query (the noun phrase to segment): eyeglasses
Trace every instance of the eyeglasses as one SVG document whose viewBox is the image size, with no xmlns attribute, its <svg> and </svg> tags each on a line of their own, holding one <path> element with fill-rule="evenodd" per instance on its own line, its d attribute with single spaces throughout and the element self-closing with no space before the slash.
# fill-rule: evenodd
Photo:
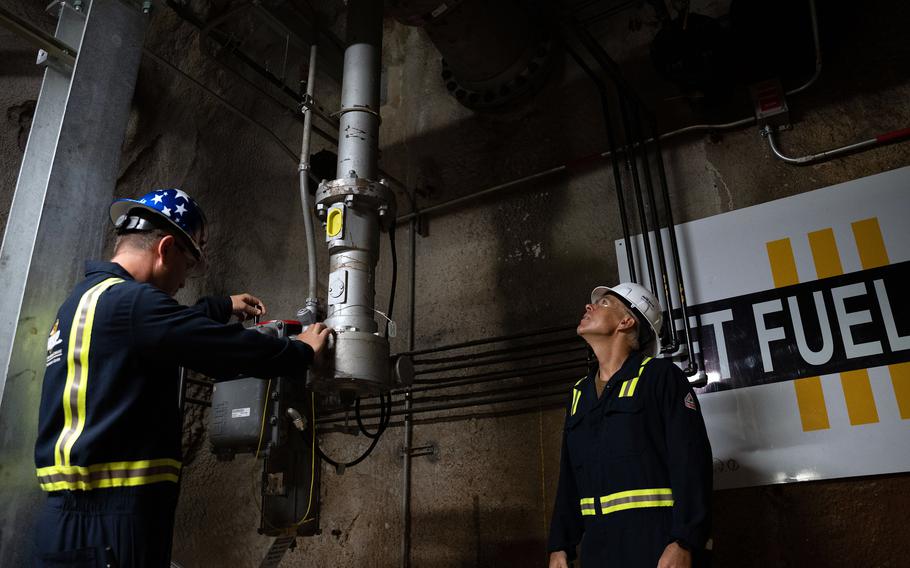
<svg viewBox="0 0 910 568">
<path fill-rule="evenodd" d="M 177 247 L 181 252 L 185 258 L 187 275 L 191 277 L 199 276 L 203 265 L 193 252 L 188 250 L 179 240 L 175 241 Z"/>
</svg>

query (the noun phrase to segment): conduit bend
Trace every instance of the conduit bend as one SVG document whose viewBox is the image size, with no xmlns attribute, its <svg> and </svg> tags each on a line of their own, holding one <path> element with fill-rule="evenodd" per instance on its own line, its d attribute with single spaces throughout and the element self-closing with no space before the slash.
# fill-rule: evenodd
<svg viewBox="0 0 910 568">
<path fill-rule="evenodd" d="M 855 143 L 813 154 L 796 157 L 791 157 L 784 154 L 779 147 L 776 140 L 776 130 L 770 126 L 765 126 L 760 131 L 761 136 L 767 138 L 770 148 L 776 157 L 787 163 L 795 165 L 807 165 L 882 145 L 902 141 L 910 138 L 910 128 L 906 128 L 892 131 Z"/>
</svg>

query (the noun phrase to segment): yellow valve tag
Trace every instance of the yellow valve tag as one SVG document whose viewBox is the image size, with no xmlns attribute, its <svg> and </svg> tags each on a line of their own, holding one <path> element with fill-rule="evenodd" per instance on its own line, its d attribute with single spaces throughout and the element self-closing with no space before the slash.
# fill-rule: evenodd
<svg viewBox="0 0 910 568">
<path fill-rule="evenodd" d="M 333 208 L 328 211 L 326 223 L 326 232 L 329 237 L 336 237 L 340 235 L 343 227 L 343 210 L 340 208 Z"/>
</svg>

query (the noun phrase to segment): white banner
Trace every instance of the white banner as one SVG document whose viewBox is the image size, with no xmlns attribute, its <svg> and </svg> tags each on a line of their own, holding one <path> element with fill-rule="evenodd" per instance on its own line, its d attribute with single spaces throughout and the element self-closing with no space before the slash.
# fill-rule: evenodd
<svg viewBox="0 0 910 568">
<path fill-rule="evenodd" d="M 910 471 L 910 207 L 910 166 L 876 175 L 677 226 L 682 268 L 700 367 L 707 372 L 709 384 L 698 392 L 715 456 L 715 488 L 721 488 Z M 639 281 L 650 287 L 641 235 L 633 239 Z M 624 241 L 615 242 L 621 281 L 630 280 Z M 663 245 L 669 266 L 671 287 L 676 290 L 667 230 L 663 230 Z M 674 301 L 677 329 L 682 327 L 681 311 Z M 651 239 L 656 266 L 656 243 L 652 232 Z M 663 290 L 657 291 L 666 306 Z"/>
</svg>

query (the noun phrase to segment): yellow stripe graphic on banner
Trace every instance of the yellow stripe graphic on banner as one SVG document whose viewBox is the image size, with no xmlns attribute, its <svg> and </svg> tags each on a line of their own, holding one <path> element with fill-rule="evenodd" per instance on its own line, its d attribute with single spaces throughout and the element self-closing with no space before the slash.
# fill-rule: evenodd
<svg viewBox="0 0 910 568">
<path fill-rule="evenodd" d="M 810 431 L 826 429 L 830 428 L 829 420 L 824 398 L 820 377 L 816 376 L 794 380 L 794 384 L 803 430 Z"/>
<path fill-rule="evenodd" d="M 901 419 L 910 419 L 910 361 L 889 366 L 892 383 L 897 401 Z"/>
<path fill-rule="evenodd" d="M 793 381 L 803 430 L 808 431 L 826 429 L 830 427 L 824 395 L 819 377 L 810 377 Z M 776 287 L 792 285 L 799 283 L 792 247 L 789 238 L 766 243 L 773 279 Z"/>
<path fill-rule="evenodd" d="M 850 421 L 852 425 L 874 423 L 879 421 L 878 414 L 867 369 L 841 373 L 840 378 Z M 808 236 L 818 279 L 836 276 L 843 274 L 842 264 L 832 228 L 812 232 Z"/>
<path fill-rule="evenodd" d="M 852 425 L 866 424 L 880 422 L 874 399 L 869 376 L 867 369 L 860 370 L 847 371 L 840 374 L 850 420 Z"/>
<path fill-rule="evenodd" d="M 798 274 L 790 240 L 789 237 L 766 243 L 767 252 L 771 266 L 773 280 L 776 288 L 799 284 L 799 279 Z"/>
<path fill-rule="evenodd" d="M 843 274 L 843 270 L 836 243 L 833 230 L 830 228 L 808 233 L 809 242 L 815 264 L 818 279 L 826 278 Z"/>
<path fill-rule="evenodd" d="M 877 218 L 871 218 L 852 223 L 852 227 L 862 265 L 865 270 L 876 268 L 890 264 Z"/>
<path fill-rule="evenodd" d="M 870 218 L 852 223 L 852 227 L 863 269 L 871 269 L 890 264 L 882 233 L 877 218 Z M 900 363 L 889 365 L 888 367 L 901 418 L 902 419 L 910 419 L 910 363 Z"/>
</svg>

